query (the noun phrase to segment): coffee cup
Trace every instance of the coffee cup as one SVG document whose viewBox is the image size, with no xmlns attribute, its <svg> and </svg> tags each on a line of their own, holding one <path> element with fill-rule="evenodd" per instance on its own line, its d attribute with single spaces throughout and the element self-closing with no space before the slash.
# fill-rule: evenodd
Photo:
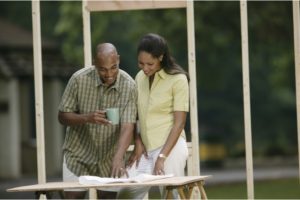
<svg viewBox="0 0 300 200">
<path fill-rule="evenodd" d="M 112 124 L 115 125 L 119 124 L 119 108 L 107 108 L 106 111 L 106 115 L 108 120 L 111 121 Z"/>
</svg>

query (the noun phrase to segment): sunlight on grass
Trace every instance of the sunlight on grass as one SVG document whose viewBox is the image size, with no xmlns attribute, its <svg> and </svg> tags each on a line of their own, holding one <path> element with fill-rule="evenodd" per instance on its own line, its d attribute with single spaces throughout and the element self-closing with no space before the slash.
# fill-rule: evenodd
<svg viewBox="0 0 300 200">
<path fill-rule="evenodd" d="M 255 199 L 300 199 L 300 187 L 299 180 L 296 178 L 292 179 L 281 179 L 262 181 L 254 181 L 254 193 Z M 206 186 L 206 192 L 209 199 L 247 199 L 247 188 L 246 183 L 234 183 L 236 184 L 216 185 L 210 186 Z"/>
</svg>

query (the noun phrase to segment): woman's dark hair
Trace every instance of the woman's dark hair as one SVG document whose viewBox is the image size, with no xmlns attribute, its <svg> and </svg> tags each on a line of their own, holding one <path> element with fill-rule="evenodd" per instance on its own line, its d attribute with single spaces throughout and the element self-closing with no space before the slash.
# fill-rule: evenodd
<svg viewBox="0 0 300 200">
<path fill-rule="evenodd" d="M 166 40 L 161 36 L 157 34 L 151 33 L 149 33 L 142 37 L 138 46 L 137 51 L 138 54 L 142 51 L 146 52 L 152 55 L 153 57 L 158 58 L 162 55 L 163 57 L 161 63 L 162 68 L 164 69 L 167 74 L 172 74 L 170 75 L 179 74 L 185 74 L 189 81 L 189 76 L 187 72 L 180 66 L 176 63 L 175 59 L 170 55 L 168 46 Z"/>
</svg>

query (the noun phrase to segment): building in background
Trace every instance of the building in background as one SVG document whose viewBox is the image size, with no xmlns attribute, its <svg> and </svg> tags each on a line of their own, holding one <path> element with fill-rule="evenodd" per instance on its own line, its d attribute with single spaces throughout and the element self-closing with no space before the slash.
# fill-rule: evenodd
<svg viewBox="0 0 300 200">
<path fill-rule="evenodd" d="M 0 178 L 17 178 L 25 174 L 37 174 L 36 147 L 35 108 L 34 87 L 33 52 L 32 33 L 6 21 L 0 18 L 0 25 L 1 29 L 0 34 Z M 64 127 L 60 125 L 57 119 L 57 110 L 60 99 L 67 80 L 76 69 L 65 62 L 56 44 L 49 40 L 42 38 L 42 50 L 44 101 L 45 144 L 46 154 L 46 169 L 47 175 L 53 175 L 61 172 L 62 154 L 62 146 L 64 135 Z"/>
</svg>

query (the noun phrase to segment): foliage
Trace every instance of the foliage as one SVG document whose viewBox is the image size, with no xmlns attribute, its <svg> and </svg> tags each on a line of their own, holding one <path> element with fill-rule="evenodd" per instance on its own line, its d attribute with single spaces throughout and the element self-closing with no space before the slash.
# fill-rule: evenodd
<svg viewBox="0 0 300 200">
<path fill-rule="evenodd" d="M 272 152 L 281 152 L 281 154 L 297 154 L 297 142 L 294 58 L 293 49 L 292 1 L 248 1 L 248 22 L 250 77 L 252 124 L 254 155 L 261 155 Z M 243 90 L 241 53 L 240 6 L 239 1 L 194 1 L 195 22 L 198 110 L 200 132 L 200 140 L 208 134 L 221 139 L 226 145 L 230 155 L 243 155 L 244 133 Z M 156 10 L 147 10 L 92 12 L 91 17 L 91 29 L 93 50 L 99 42 L 111 42 L 116 45 L 121 56 L 121 67 L 127 71 L 134 77 L 138 70 L 136 62 L 136 47 L 139 39 L 144 33 L 155 32 L 162 35 L 168 40 L 171 52 L 180 64 L 187 69 L 187 44 L 186 13 L 185 9 L 158 9 Z M 61 46 L 62 52 L 66 59 L 77 65 L 83 66 L 83 45 L 82 14 L 81 1 L 69 1 L 47 2 L 41 1 L 42 20 L 42 32 L 44 36 L 56 39 Z M 30 2 L 1 2 L 0 15 L 31 30 Z"/>
<path fill-rule="evenodd" d="M 62 46 L 62 51 L 67 60 L 72 63 L 77 63 L 82 66 L 83 60 L 83 38 L 82 33 L 83 35 L 82 24 L 82 20 L 81 1 L 63 1 L 59 7 L 60 18 L 55 28 L 55 33 L 62 38 L 63 38 L 61 48 Z"/>
</svg>

